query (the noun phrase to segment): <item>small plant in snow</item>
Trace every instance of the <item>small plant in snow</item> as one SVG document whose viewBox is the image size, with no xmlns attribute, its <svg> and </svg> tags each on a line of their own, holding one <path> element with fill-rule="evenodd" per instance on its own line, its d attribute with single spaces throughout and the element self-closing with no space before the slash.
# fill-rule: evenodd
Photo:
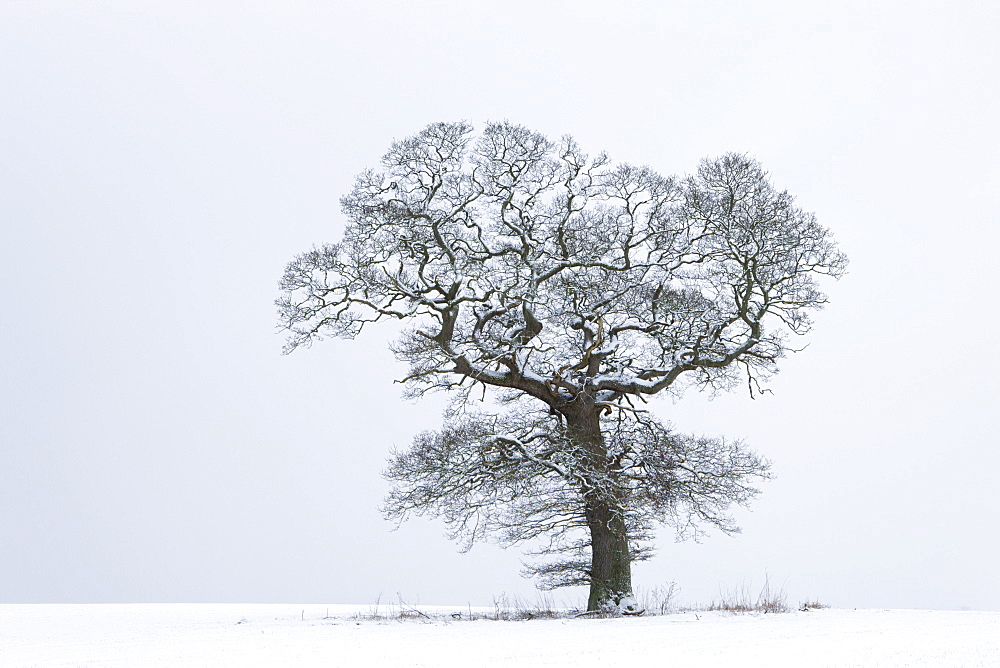
<svg viewBox="0 0 1000 668">
<path fill-rule="evenodd" d="M 765 577 L 764 584 L 755 598 L 746 585 L 739 588 L 722 593 L 718 599 L 711 602 L 706 609 L 710 611 L 722 611 L 734 613 L 781 613 L 790 611 L 785 592 L 783 588 L 775 590 L 771 588 L 769 577 Z"/>
<path fill-rule="evenodd" d="M 807 611 L 811 610 L 828 608 L 830 606 L 815 599 L 811 600 L 807 599 L 807 600 L 801 603 L 799 607 L 799 611 Z"/>
</svg>

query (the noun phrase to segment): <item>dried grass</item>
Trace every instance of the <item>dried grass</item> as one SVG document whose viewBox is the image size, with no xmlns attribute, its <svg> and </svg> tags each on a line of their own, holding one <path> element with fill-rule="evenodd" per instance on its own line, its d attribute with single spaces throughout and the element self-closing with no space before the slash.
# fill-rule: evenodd
<svg viewBox="0 0 1000 668">
<path fill-rule="evenodd" d="M 711 611 L 722 611 L 736 614 L 757 613 L 783 613 L 791 611 L 784 588 L 774 589 L 771 585 L 769 576 L 765 576 L 765 582 L 755 597 L 747 585 L 721 593 L 718 599 L 712 601 L 705 610 Z"/>
</svg>

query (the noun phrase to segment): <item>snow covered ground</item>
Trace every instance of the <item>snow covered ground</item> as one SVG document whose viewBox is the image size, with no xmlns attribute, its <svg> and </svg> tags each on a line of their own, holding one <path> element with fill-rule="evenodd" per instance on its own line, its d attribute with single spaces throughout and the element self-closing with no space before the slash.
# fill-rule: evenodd
<svg viewBox="0 0 1000 668">
<path fill-rule="evenodd" d="M 398 620 L 399 608 L 379 610 L 397 619 L 352 619 L 355 613 L 371 616 L 373 606 L 202 604 L 110 605 L 0 605 L 0 666 L 7 668 L 37 666 L 454 666 L 623 666 L 627 665 L 756 666 L 1000 666 L 1000 612 L 826 609 L 773 615 L 739 615 L 698 612 L 619 619 L 539 619 L 528 621 L 455 620 L 450 613 L 468 614 L 468 608 L 419 607 L 430 618 L 415 614 Z"/>
</svg>

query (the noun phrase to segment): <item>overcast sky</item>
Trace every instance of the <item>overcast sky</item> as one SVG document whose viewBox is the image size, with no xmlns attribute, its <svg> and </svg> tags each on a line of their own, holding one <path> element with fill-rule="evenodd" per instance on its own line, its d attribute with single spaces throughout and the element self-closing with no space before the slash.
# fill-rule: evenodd
<svg viewBox="0 0 1000 668">
<path fill-rule="evenodd" d="M 681 431 L 738 437 L 773 461 L 776 475 L 748 513 L 739 513 L 744 534 L 679 544 L 663 530 L 657 558 L 634 568 L 639 590 L 677 582 L 684 602 L 705 603 L 726 590 L 761 587 L 766 573 L 794 602 L 812 597 L 837 606 L 1000 609 L 996 556 L 1000 550 L 998 293 L 1000 164 L 1000 12 L 994 2 L 503 2 L 146 2 L 0 1 L 0 602 L 371 602 L 402 597 L 411 603 L 486 604 L 502 593 L 535 600 L 533 584 L 519 577 L 521 554 L 486 546 L 460 555 L 438 521 L 414 519 L 395 532 L 376 510 L 388 487 L 380 477 L 389 449 L 438 424 L 444 399 L 405 402 L 393 380 L 404 371 L 387 350 L 388 329 L 282 356 L 273 302 L 282 268 L 295 254 L 341 235 L 338 201 L 360 171 L 375 165 L 390 143 L 440 120 L 511 120 L 556 138 L 571 133 L 585 149 L 678 175 L 695 170 L 699 159 L 729 151 L 750 152 L 831 231 L 852 260 L 847 277 L 827 287 L 832 303 L 819 315 L 807 349 L 784 360 L 768 395 L 753 401 L 745 392 L 654 403 L 655 413 Z M 581 591 L 554 596 L 579 605 Z"/>
</svg>

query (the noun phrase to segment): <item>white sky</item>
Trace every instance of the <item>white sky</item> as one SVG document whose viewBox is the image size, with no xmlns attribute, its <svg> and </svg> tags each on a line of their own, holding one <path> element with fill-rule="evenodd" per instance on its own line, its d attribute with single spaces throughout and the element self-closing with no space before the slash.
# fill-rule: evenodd
<svg viewBox="0 0 1000 668">
<path fill-rule="evenodd" d="M 0 0 L 0 602 L 174 601 L 371 601 L 402 596 L 413 602 L 486 604 L 504 591 L 534 600 L 532 583 L 519 577 L 521 555 L 486 547 L 461 556 L 435 521 L 414 520 L 394 534 L 376 510 L 387 486 L 379 475 L 389 448 L 440 422 L 441 400 L 407 404 L 391 381 L 401 373 L 380 331 L 353 342 L 334 341 L 282 358 L 273 305 L 282 268 L 295 254 L 341 234 L 338 200 L 358 172 L 376 164 L 392 139 L 410 135 L 431 121 L 508 119 L 557 137 L 570 132 L 586 149 L 674 174 L 692 171 L 700 158 L 732 150 L 750 152 L 832 231 L 852 261 L 849 276 L 833 286 L 807 351 L 786 359 L 769 396 L 753 401 L 745 394 L 656 403 L 655 412 L 681 430 L 740 437 L 774 461 L 777 475 L 742 521 L 744 534 L 676 545 L 665 531 L 658 558 L 635 569 L 640 588 L 677 581 L 685 600 L 706 602 L 723 589 L 760 586 L 766 573 L 793 598 L 815 597 L 838 606 L 1000 609 L 1000 584 L 995 569 L 1000 518 L 997 324 L 1000 166 L 1000 10 L 994 2 L 505 2 L 342 3 L 312 2 L 67 2 Z"/>
</svg>

